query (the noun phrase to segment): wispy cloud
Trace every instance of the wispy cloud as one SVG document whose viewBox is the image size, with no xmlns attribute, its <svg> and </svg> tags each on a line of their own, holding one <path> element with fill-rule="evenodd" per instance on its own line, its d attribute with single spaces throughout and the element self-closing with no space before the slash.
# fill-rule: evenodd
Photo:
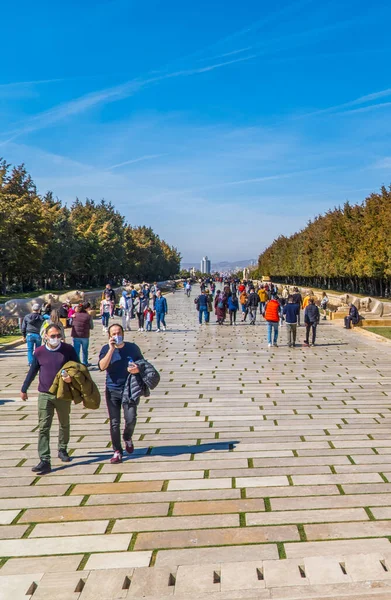
<svg viewBox="0 0 391 600">
<path fill-rule="evenodd" d="M 391 88 L 386 88 L 386 89 L 376 92 L 361 96 L 353 100 L 344 103 L 331 106 L 326 108 L 301 115 L 302 116 L 298 118 L 304 117 L 308 117 L 315 116 L 328 113 L 334 113 L 343 109 L 361 105 L 382 98 L 387 97 L 391 95 Z M 369 107 L 365 107 L 368 109 L 375 108 L 380 105 L 373 104 Z"/>
<path fill-rule="evenodd" d="M 69 102 L 61 104 L 49 110 L 36 115 L 29 120 L 26 125 L 18 129 L 5 134 L 10 136 L 7 140 L 2 142 L 1 146 L 14 140 L 24 134 L 43 129 L 65 119 L 82 113 L 96 106 L 124 99 L 133 95 L 145 87 L 172 78 L 185 77 L 200 74 L 241 62 L 250 60 L 256 55 L 249 55 L 244 57 L 212 64 L 205 67 L 190 69 L 185 69 L 153 77 L 129 81 L 123 84 L 98 91 L 89 93 Z"/>
<path fill-rule="evenodd" d="M 154 159 L 164 156 L 166 155 L 164 154 L 150 154 L 152 155 L 147 155 L 125 161 L 111 166 L 106 170 L 112 170 L 124 166 L 137 163 Z"/>
<path fill-rule="evenodd" d="M 355 109 L 352 109 L 335 113 L 337 115 L 344 115 L 358 113 L 369 112 L 383 108 L 389 107 L 391 106 L 391 102 L 387 102 L 383 103 L 380 103 L 368 106 Z"/>
</svg>

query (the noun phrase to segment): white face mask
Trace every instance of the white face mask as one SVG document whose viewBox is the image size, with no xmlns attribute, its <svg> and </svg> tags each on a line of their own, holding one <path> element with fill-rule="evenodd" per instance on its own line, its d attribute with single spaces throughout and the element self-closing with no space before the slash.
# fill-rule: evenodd
<svg viewBox="0 0 391 600">
<path fill-rule="evenodd" d="M 47 343 L 50 347 L 54 348 L 58 347 L 61 343 L 61 341 L 59 338 L 55 338 L 51 339 L 52 338 L 47 338 Z"/>
</svg>

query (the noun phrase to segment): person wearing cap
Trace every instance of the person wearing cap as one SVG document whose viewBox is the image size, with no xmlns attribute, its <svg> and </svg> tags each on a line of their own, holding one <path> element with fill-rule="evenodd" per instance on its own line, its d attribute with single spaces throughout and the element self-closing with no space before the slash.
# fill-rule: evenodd
<svg viewBox="0 0 391 600">
<path fill-rule="evenodd" d="M 32 312 L 24 317 L 22 324 L 21 331 L 23 337 L 23 341 L 27 344 L 27 350 L 28 364 L 31 365 L 33 358 L 33 354 L 35 349 L 42 345 L 40 332 L 44 320 L 40 313 L 40 307 L 38 303 L 34 303 L 32 307 Z"/>
</svg>

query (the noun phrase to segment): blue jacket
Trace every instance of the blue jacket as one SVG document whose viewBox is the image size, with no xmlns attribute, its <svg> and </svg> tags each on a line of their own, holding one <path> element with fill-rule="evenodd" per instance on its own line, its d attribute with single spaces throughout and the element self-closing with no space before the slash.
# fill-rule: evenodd
<svg viewBox="0 0 391 600">
<path fill-rule="evenodd" d="M 286 323 L 293 324 L 297 323 L 297 319 L 299 312 L 299 305 L 294 303 L 287 303 L 283 308 L 283 314 L 285 315 L 286 319 Z"/>
<path fill-rule="evenodd" d="M 154 306 L 156 313 L 167 313 L 168 311 L 167 302 L 165 297 L 161 296 L 160 298 L 156 297 Z"/>
<path fill-rule="evenodd" d="M 228 299 L 228 309 L 231 310 L 238 310 L 239 306 L 239 302 L 237 298 L 235 299 L 234 300 L 232 296 L 229 296 Z"/>
</svg>

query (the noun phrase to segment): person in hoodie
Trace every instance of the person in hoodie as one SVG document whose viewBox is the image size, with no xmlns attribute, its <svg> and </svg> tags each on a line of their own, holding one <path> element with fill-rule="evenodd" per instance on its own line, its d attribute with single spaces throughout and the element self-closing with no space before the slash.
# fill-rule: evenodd
<svg viewBox="0 0 391 600">
<path fill-rule="evenodd" d="M 236 293 L 233 293 L 232 295 L 228 297 L 228 307 L 230 319 L 230 324 L 232 327 L 232 325 L 236 326 L 236 317 L 239 306 L 239 302 Z"/>
<path fill-rule="evenodd" d="M 41 345 L 42 341 L 40 333 L 44 320 L 40 313 L 40 305 L 35 302 L 32 307 L 32 312 L 24 317 L 22 324 L 21 331 L 24 343 L 27 343 L 27 356 L 29 367 L 32 363 L 34 350 Z"/>
<path fill-rule="evenodd" d="M 305 346 L 315 345 L 316 335 L 316 329 L 320 319 L 320 315 L 319 308 L 315 305 L 315 301 L 313 297 L 309 299 L 309 303 L 305 309 L 304 315 L 304 319 L 306 328 L 306 338 L 304 342 Z M 312 329 L 312 343 L 309 342 L 309 336 Z"/>
<path fill-rule="evenodd" d="M 203 290 L 200 295 L 195 299 L 196 309 L 198 310 L 199 318 L 199 324 L 202 325 L 202 321 L 203 315 L 205 323 L 209 323 L 210 314 L 209 309 L 209 299 L 206 293 L 206 290 Z"/>
<path fill-rule="evenodd" d="M 132 315 L 133 301 L 131 296 L 129 292 L 124 290 L 122 293 L 120 300 L 119 305 L 122 311 L 122 326 L 125 332 L 131 330 L 130 322 Z"/>
<path fill-rule="evenodd" d="M 156 315 L 156 319 L 157 325 L 156 332 L 160 332 L 161 325 L 164 332 L 166 329 L 165 315 L 168 313 L 168 307 L 166 297 L 162 296 L 161 292 L 158 288 L 156 291 L 156 298 L 154 306 L 155 311 Z"/>
</svg>

